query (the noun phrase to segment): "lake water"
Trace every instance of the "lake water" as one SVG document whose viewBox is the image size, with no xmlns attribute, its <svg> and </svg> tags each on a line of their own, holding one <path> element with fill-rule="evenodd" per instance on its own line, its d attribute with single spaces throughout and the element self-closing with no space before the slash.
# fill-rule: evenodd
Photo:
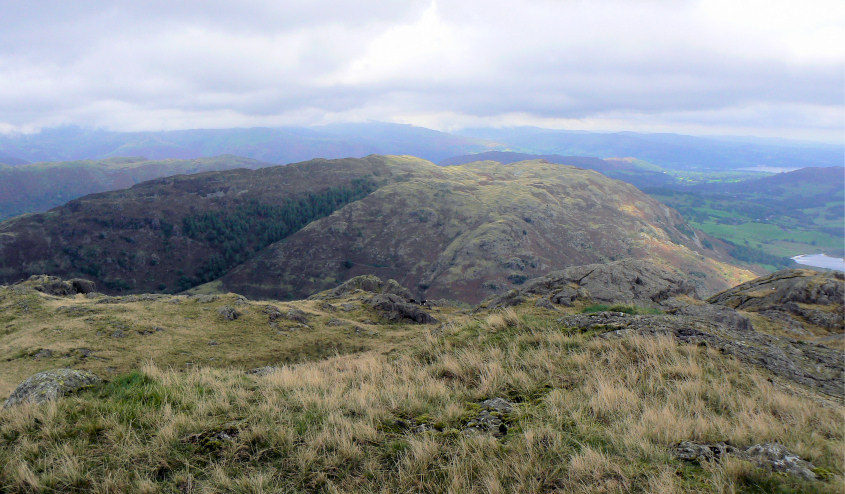
<svg viewBox="0 0 845 494">
<path fill-rule="evenodd" d="M 810 255 L 804 255 L 796 256 L 792 258 L 795 262 L 799 264 L 841 271 L 845 271 L 845 259 L 842 258 L 830 257 L 823 254 L 814 254 Z"/>
</svg>

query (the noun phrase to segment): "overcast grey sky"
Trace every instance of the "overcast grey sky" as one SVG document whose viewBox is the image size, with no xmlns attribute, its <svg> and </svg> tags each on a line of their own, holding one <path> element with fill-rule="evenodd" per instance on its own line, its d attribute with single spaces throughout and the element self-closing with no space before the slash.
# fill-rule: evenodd
<svg viewBox="0 0 845 494">
<path fill-rule="evenodd" d="M 478 126 L 534 125 L 557 128 L 773 136 L 842 142 L 845 122 L 845 2 L 804 0 L 787 2 L 731 0 L 700 1 L 434 0 L 222 1 L 218 0 L 78 1 L 0 0 L 0 132 L 27 131 L 66 123 L 123 130 L 299 125 L 372 120 L 414 124 L 444 130 Z"/>
</svg>

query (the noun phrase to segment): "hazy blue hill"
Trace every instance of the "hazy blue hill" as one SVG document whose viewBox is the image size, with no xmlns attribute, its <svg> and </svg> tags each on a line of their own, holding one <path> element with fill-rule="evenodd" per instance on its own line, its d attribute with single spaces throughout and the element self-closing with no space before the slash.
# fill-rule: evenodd
<svg viewBox="0 0 845 494">
<path fill-rule="evenodd" d="M 371 147 L 373 153 L 381 154 L 408 155 L 418 156 L 434 162 L 438 162 L 456 154 L 479 152 L 497 148 L 497 145 L 487 140 L 467 137 L 410 125 L 383 123 L 360 123 L 356 124 L 335 124 L 314 128 L 321 132 L 350 140 Z"/>
<path fill-rule="evenodd" d="M 604 158 L 626 156 L 633 156 L 667 168 L 680 169 L 732 169 L 761 166 L 796 168 L 814 166 L 843 166 L 843 147 L 839 145 L 793 141 L 752 138 L 721 138 L 688 136 L 675 134 L 643 134 L 630 132 L 610 133 L 593 133 L 577 131 L 553 130 L 528 127 L 501 129 L 471 129 L 460 131 L 461 135 L 492 140 L 507 146 L 509 150 L 535 154 L 584 155 Z"/>
<path fill-rule="evenodd" d="M 347 124 L 311 128 L 295 127 L 273 128 L 217 129 L 201 129 L 155 132 L 116 132 L 68 127 L 45 130 L 37 134 L 0 136 L 0 152 L 32 162 L 47 161 L 65 161 L 85 159 L 100 159 L 118 156 L 144 156 L 150 159 L 165 159 L 170 158 L 189 159 L 231 154 L 273 163 L 287 163 L 319 158 L 336 158 L 374 154 L 414 154 L 428 159 L 439 160 L 449 156 L 491 149 L 489 145 L 479 140 L 406 125 L 384 124 Z"/>
<path fill-rule="evenodd" d="M 4 151 L 0 150 L 0 165 L 16 166 L 17 165 L 26 164 L 27 161 L 3 152 Z"/>
<path fill-rule="evenodd" d="M 242 168 L 256 169 L 271 165 L 260 161 L 228 155 L 215 157 L 186 160 L 171 159 L 163 160 L 150 160 L 140 157 L 109 158 L 102 160 L 83 160 L 79 161 L 34 163 L 10 167 L 0 167 L 0 220 L 29 212 L 42 212 L 71 200 L 88 194 L 130 187 L 141 182 L 165 176 Z"/>
</svg>

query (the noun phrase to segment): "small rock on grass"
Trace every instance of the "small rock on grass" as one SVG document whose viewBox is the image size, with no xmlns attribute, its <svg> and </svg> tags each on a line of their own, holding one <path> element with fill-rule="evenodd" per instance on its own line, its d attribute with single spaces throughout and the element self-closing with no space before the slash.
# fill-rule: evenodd
<svg viewBox="0 0 845 494">
<path fill-rule="evenodd" d="M 224 319 L 230 321 L 234 320 L 240 317 L 241 313 L 234 308 L 230 306 L 224 306 L 218 309 L 218 314 Z"/>
<path fill-rule="evenodd" d="M 35 374 L 19 385 L 12 393 L 4 404 L 4 408 L 25 402 L 39 403 L 50 400 L 93 386 L 101 382 L 100 378 L 90 372 L 65 368 L 51 371 L 46 371 Z"/>
</svg>

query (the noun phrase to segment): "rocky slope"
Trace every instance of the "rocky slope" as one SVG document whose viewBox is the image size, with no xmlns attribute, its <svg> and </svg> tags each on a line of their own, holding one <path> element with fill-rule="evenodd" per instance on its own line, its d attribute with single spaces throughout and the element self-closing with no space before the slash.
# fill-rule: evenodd
<svg viewBox="0 0 845 494">
<path fill-rule="evenodd" d="M 691 274 L 702 290 L 712 292 L 752 277 L 751 273 L 718 261 L 727 259 L 718 252 L 701 246 L 698 236 L 676 212 L 655 201 L 632 186 L 588 170 L 536 161 L 504 165 L 493 162 L 480 162 L 462 166 L 428 169 L 408 180 L 392 183 L 310 225 L 223 276 L 214 289 L 270 298 L 298 298 L 327 288 L 361 273 L 393 278 L 410 287 L 416 298 L 449 298 L 475 303 L 493 293 L 502 293 L 526 280 L 563 267 L 626 258 L 647 259 Z"/>
<path fill-rule="evenodd" d="M 845 395 L 845 370 L 841 351 L 823 343 L 841 343 L 845 328 L 842 315 L 845 310 L 845 277 L 840 273 L 823 273 L 807 270 L 784 270 L 745 283 L 715 295 L 705 303 L 698 298 L 694 288 L 685 277 L 663 270 L 646 261 L 625 261 L 569 268 L 528 282 L 525 287 L 485 301 L 485 307 L 507 307 L 532 302 L 537 306 L 552 309 L 597 304 L 595 313 L 571 315 L 558 320 L 562 325 L 602 333 L 605 337 L 635 334 L 672 336 L 683 342 L 705 344 L 754 365 L 759 365 L 780 376 L 839 397 Z"/>
<path fill-rule="evenodd" d="M 767 276 L 744 283 L 712 297 L 707 301 L 753 314 L 759 325 L 765 325 L 793 337 L 801 337 L 823 342 L 842 345 L 843 333 L 842 329 L 845 323 L 845 291 L 843 287 L 844 274 L 840 272 L 822 272 L 805 269 L 792 269 L 779 271 Z"/>
</svg>

